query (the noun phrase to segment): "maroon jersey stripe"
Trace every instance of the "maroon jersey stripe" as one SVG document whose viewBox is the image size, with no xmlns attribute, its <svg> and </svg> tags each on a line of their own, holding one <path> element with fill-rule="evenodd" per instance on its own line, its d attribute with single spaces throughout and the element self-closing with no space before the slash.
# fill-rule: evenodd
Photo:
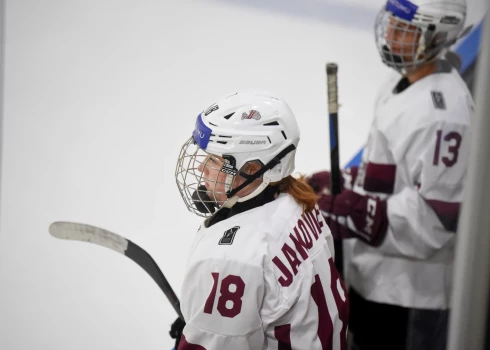
<svg viewBox="0 0 490 350">
<path fill-rule="evenodd" d="M 460 202 L 448 202 L 436 200 L 425 200 L 429 204 L 436 214 L 446 230 L 456 232 L 458 223 L 460 207 Z"/>
<path fill-rule="evenodd" d="M 276 326 L 274 330 L 274 333 L 275 337 L 278 341 L 278 350 L 291 350 L 291 342 L 290 337 L 291 325 L 289 324 L 285 324 L 287 325 Z"/>
<path fill-rule="evenodd" d="M 339 281 L 342 289 L 345 293 L 346 289 L 332 258 L 330 258 L 329 261 L 330 269 L 332 277 L 331 278 L 331 284 L 330 288 L 334 297 L 338 310 L 339 318 L 343 323 L 340 336 L 341 346 L 341 350 L 347 350 L 347 329 L 349 318 L 350 305 L 346 294 L 345 296 L 346 300 L 343 302 L 337 287 L 337 281 Z"/>
<path fill-rule="evenodd" d="M 311 287 L 311 294 L 318 308 L 318 316 L 319 320 L 318 327 L 318 336 L 322 345 L 322 350 L 332 350 L 332 346 L 333 326 L 332 322 L 326 301 L 324 290 L 320 279 L 318 275 L 315 275 L 315 281 Z"/>
</svg>

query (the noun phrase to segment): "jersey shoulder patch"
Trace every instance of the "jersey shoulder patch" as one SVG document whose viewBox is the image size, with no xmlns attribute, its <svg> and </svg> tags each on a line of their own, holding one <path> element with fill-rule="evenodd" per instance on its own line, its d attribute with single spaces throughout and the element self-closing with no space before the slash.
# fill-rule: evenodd
<svg viewBox="0 0 490 350">
<path fill-rule="evenodd" d="M 431 91 L 432 100 L 435 108 L 438 109 L 445 110 L 446 108 L 446 104 L 443 93 L 439 91 Z"/>
<path fill-rule="evenodd" d="M 220 239 L 218 244 L 221 245 L 230 245 L 232 244 L 236 234 L 240 227 L 241 226 L 235 226 L 225 231 L 223 237 Z"/>
</svg>

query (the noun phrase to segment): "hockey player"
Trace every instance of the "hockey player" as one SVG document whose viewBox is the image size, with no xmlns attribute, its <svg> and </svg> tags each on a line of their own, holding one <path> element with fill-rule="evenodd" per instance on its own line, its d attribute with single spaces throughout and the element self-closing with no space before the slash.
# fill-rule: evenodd
<svg viewBox="0 0 490 350">
<path fill-rule="evenodd" d="M 466 14 L 465 0 L 388 0 L 376 19 L 375 31 L 377 47 L 384 63 L 394 70 L 378 94 L 375 105 L 374 118 L 357 176 L 351 189 L 347 188 L 337 196 L 322 194 L 329 174 L 325 172 L 317 173 L 309 180 L 322 195 L 319 205 L 335 238 L 357 238 L 352 241 L 352 257 L 347 266 L 346 276 L 350 286 L 351 318 L 350 326 L 357 349 L 444 349 L 447 333 L 448 310 L 450 306 L 455 234 L 469 156 L 470 122 L 474 106 L 469 90 L 456 70 L 446 61 L 440 59 L 446 48 L 457 40 L 463 28 Z"/>
<path fill-rule="evenodd" d="M 346 349 L 346 336 L 348 321 L 348 303 L 343 285 L 332 259 L 333 239 L 316 203 L 317 197 L 305 181 L 291 176 L 300 134 L 294 115 L 285 101 L 267 92 L 250 91 L 233 94 L 220 100 L 198 115 L 193 135 L 182 148 L 176 169 L 177 186 L 189 211 L 206 218 L 198 230 L 191 248 L 182 289 L 181 304 L 186 324 L 177 349 L 228 349 L 232 350 L 259 349 Z M 178 339 L 184 322 L 176 321 L 170 334 Z"/>
</svg>

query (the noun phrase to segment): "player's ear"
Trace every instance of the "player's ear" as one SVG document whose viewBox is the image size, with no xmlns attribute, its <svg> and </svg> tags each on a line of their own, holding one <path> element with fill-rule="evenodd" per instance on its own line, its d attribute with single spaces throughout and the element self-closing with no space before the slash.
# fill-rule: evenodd
<svg viewBox="0 0 490 350">
<path fill-rule="evenodd" d="M 251 162 L 249 162 L 245 167 L 245 173 L 249 175 L 253 175 L 254 174 L 261 169 L 261 166 L 259 162 L 253 161 Z"/>
</svg>

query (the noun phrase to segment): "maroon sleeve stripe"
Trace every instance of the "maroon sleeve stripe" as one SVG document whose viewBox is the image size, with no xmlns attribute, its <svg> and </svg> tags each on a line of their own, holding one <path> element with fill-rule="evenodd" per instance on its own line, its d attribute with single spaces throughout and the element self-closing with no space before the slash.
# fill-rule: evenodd
<svg viewBox="0 0 490 350">
<path fill-rule="evenodd" d="M 289 324 L 285 324 L 287 325 L 276 326 L 274 330 L 274 335 L 275 337 L 278 341 L 278 350 L 291 350 L 291 342 L 290 337 L 291 325 Z"/>
<path fill-rule="evenodd" d="M 448 202 L 436 200 L 426 200 L 426 201 L 436 214 L 446 230 L 453 232 L 456 232 L 458 223 L 460 207 L 460 202 Z"/>
<path fill-rule="evenodd" d="M 364 183 L 364 189 L 369 192 L 375 192 L 379 193 L 392 194 L 394 191 L 395 180 L 396 174 L 396 165 L 392 164 L 386 164 L 368 163 L 366 167 Z"/>
<path fill-rule="evenodd" d="M 194 344 L 188 343 L 185 337 L 185 335 L 182 335 L 179 345 L 178 350 L 205 350 L 207 349 L 197 344 Z"/>
</svg>

